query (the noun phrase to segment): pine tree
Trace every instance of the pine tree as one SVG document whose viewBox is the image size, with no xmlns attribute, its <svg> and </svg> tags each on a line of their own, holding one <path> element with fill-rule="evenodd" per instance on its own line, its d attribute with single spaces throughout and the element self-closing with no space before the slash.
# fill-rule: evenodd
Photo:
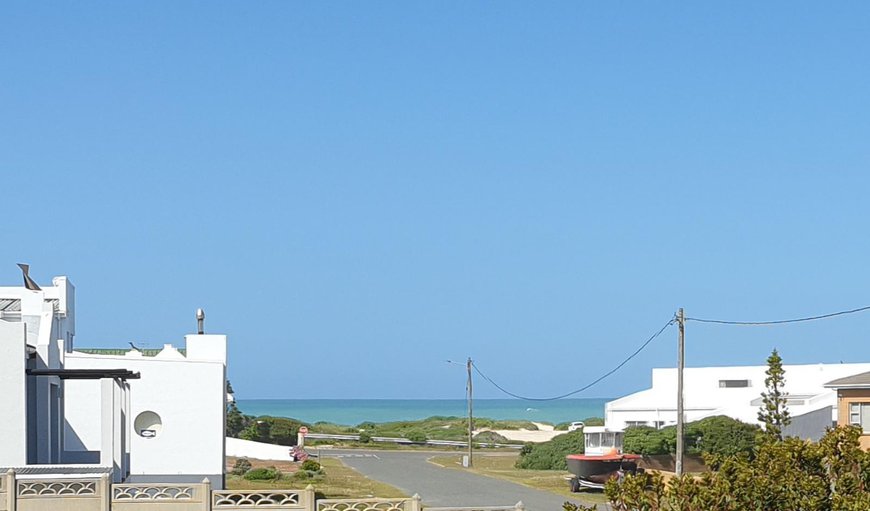
<svg viewBox="0 0 870 511">
<path fill-rule="evenodd" d="M 782 360 L 775 348 L 767 360 L 768 368 L 766 372 L 765 385 L 766 391 L 762 393 L 762 403 L 758 415 L 758 420 L 764 424 L 764 435 L 769 439 L 775 441 L 781 441 L 783 437 L 783 428 L 790 424 L 791 420 L 787 407 L 787 395 L 784 391 L 785 381 L 785 372 L 782 366 Z"/>
<path fill-rule="evenodd" d="M 249 425 L 250 419 L 241 413 L 233 399 L 227 403 L 226 418 L 226 435 L 232 437 L 238 437 L 241 432 Z M 233 391 L 232 386 L 229 380 L 226 380 L 226 388 L 227 394 L 232 395 Z"/>
<path fill-rule="evenodd" d="M 238 437 L 241 432 L 247 427 L 248 423 L 245 417 L 240 411 L 234 402 L 230 402 L 227 407 L 226 422 L 226 435 L 232 437 Z"/>
</svg>

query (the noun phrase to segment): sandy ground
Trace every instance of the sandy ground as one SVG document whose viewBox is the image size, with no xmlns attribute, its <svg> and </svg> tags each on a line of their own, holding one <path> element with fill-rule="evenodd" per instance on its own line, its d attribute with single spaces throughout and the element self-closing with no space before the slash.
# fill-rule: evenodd
<svg viewBox="0 0 870 511">
<path fill-rule="evenodd" d="M 517 430 L 499 430 L 481 429 L 474 432 L 476 433 L 484 431 L 492 431 L 501 435 L 510 440 L 539 443 L 548 441 L 560 434 L 564 433 L 564 431 L 555 431 L 553 426 L 536 422 L 535 425 L 540 429 L 536 431 L 531 431 L 523 429 Z"/>
</svg>

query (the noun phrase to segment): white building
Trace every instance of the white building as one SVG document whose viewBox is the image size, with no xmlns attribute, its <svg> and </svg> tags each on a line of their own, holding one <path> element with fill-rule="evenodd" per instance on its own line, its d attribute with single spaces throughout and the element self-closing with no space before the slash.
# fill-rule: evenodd
<svg viewBox="0 0 870 511">
<path fill-rule="evenodd" d="M 201 482 L 206 476 L 215 488 L 223 488 L 224 472 L 226 393 L 226 335 L 186 335 L 184 348 L 177 349 L 167 344 L 161 350 L 105 349 L 78 350 L 75 346 L 75 289 L 66 277 L 55 277 L 51 286 L 0 287 L 0 409 L 5 413 L 0 425 L 0 472 L 12 467 L 19 474 L 110 474 L 114 482 Z"/>
<path fill-rule="evenodd" d="M 767 366 L 749 366 L 686 368 L 684 374 L 684 406 L 686 422 L 690 422 L 717 415 L 724 415 L 749 423 L 757 423 L 757 416 L 764 390 Z M 791 434 L 804 437 L 818 437 L 825 427 L 835 424 L 837 419 L 837 397 L 835 391 L 824 386 L 830 381 L 870 370 L 870 363 L 840 364 L 784 365 L 788 408 L 793 419 Z M 605 407 L 605 422 L 608 429 L 618 430 L 637 425 L 660 427 L 676 424 L 677 368 L 655 368 L 652 372 L 652 387 L 607 403 Z"/>
</svg>

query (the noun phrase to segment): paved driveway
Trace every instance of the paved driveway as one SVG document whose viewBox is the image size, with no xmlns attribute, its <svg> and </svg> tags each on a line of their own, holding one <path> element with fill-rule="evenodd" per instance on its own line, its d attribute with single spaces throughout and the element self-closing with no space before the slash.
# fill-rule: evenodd
<svg viewBox="0 0 870 511">
<path fill-rule="evenodd" d="M 453 469 L 447 469 L 426 461 L 439 453 L 408 451 L 320 450 L 321 456 L 339 457 L 347 465 L 369 477 L 392 485 L 412 495 L 418 493 L 426 506 L 490 506 L 513 505 L 522 500 L 528 511 L 561 511 L 566 498 L 559 495 L 530 488 L 510 482 Z M 607 509 L 602 504 L 598 509 Z"/>
</svg>

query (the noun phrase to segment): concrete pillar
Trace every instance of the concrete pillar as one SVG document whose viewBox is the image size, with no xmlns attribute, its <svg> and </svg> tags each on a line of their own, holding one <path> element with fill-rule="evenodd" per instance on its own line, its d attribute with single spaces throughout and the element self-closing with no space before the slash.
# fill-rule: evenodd
<svg viewBox="0 0 870 511">
<path fill-rule="evenodd" d="M 100 461 L 101 466 L 113 468 L 113 482 L 120 482 L 118 478 L 115 455 L 116 451 L 115 447 L 117 442 L 116 436 L 115 417 L 115 382 L 111 379 L 104 379 L 100 381 L 101 389 L 101 438 Z"/>
<path fill-rule="evenodd" d="M 421 511 L 422 507 L 421 502 L 422 500 L 420 494 L 414 494 L 408 502 L 409 505 L 406 511 Z"/>
<path fill-rule="evenodd" d="M 204 478 L 202 482 L 203 484 L 203 502 L 202 511 L 210 511 L 212 498 L 211 483 L 208 478 Z"/>
<path fill-rule="evenodd" d="M 16 511 L 16 499 L 17 493 L 15 472 L 11 469 L 9 469 L 4 476 L 5 477 L 6 497 L 7 501 L 6 506 L 7 510 L 12 511 Z"/>
<path fill-rule="evenodd" d="M 313 485 L 309 484 L 304 490 L 303 498 L 303 502 L 300 503 L 305 511 L 315 511 L 316 507 L 316 502 L 315 489 Z"/>
<path fill-rule="evenodd" d="M 110 511 L 111 508 L 112 492 L 111 482 L 108 474 L 102 474 L 100 480 L 99 487 L 100 503 L 100 511 Z"/>
</svg>

